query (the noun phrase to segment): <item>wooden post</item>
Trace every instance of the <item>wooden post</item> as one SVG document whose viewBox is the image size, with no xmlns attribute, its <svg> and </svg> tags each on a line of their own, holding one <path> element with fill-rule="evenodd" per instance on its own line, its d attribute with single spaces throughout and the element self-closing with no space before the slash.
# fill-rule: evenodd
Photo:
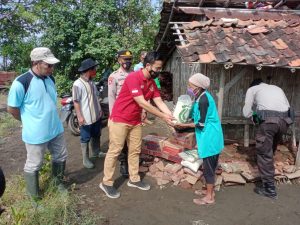
<svg viewBox="0 0 300 225">
<path fill-rule="evenodd" d="M 292 126 L 292 138 L 291 142 L 292 140 L 292 145 L 293 149 L 297 148 L 296 139 L 296 132 L 295 123 L 293 123 Z"/>
<path fill-rule="evenodd" d="M 222 69 L 220 78 L 219 87 L 219 91 L 217 95 L 218 97 L 218 111 L 220 120 L 222 121 L 222 113 L 223 107 L 224 93 L 225 79 L 225 75 L 226 71 L 223 69 Z"/>
<path fill-rule="evenodd" d="M 300 168 L 300 144 L 299 142 L 298 150 L 296 156 L 295 164 L 296 168 Z"/>
<path fill-rule="evenodd" d="M 249 147 L 249 128 L 250 130 L 249 124 L 245 124 L 244 129 L 244 147 Z"/>
</svg>

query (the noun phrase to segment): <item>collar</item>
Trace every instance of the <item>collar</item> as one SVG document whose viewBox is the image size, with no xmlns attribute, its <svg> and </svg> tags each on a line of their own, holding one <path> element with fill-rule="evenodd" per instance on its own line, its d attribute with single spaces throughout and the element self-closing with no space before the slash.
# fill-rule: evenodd
<svg viewBox="0 0 300 225">
<path fill-rule="evenodd" d="M 207 92 L 205 91 L 204 90 L 198 98 L 197 99 L 197 103 L 199 101 L 202 96 Z"/>
<path fill-rule="evenodd" d="M 82 75 L 81 74 L 80 79 L 81 79 L 86 82 L 87 82 L 91 81 L 85 77 Z"/>
<path fill-rule="evenodd" d="M 40 79 L 44 80 L 48 78 L 48 76 L 42 76 L 35 73 L 34 73 L 32 69 L 29 69 L 29 72 L 34 76 L 39 79 Z"/>
<path fill-rule="evenodd" d="M 118 72 L 121 74 L 127 75 L 132 72 L 131 70 L 127 72 L 124 70 L 123 69 L 121 66 L 117 71 Z"/>
</svg>

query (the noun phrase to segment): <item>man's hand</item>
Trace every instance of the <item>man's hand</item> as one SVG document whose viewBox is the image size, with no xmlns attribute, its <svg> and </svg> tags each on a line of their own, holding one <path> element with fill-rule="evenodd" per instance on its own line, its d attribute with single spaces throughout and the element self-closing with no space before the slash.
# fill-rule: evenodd
<svg viewBox="0 0 300 225">
<path fill-rule="evenodd" d="M 174 125 L 175 124 L 171 121 L 175 119 L 174 118 L 172 115 L 164 113 L 162 119 L 169 125 L 173 127 Z"/>
<path fill-rule="evenodd" d="M 85 122 L 84 118 L 80 115 L 77 116 L 78 120 L 79 126 L 81 126 L 85 124 Z"/>
</svg>

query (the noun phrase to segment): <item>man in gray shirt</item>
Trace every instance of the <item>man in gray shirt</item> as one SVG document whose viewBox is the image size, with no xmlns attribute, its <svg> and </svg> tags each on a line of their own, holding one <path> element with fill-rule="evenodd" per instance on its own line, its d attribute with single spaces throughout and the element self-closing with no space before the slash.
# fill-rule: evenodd
<svg viewBox="0 0 300 225">
<path fill-rule="evenodd" d="M 98 91 L 93 80 L 92 80 L 96 75 L 96 68 L 98 64 L 94 60 L 90 59 L 83 60 L 80 67 L 78 70 L 81 74 L 80 78 L 75 81 L 73 85 L 72 94 L 74 105 L 80 128 L 80 137 L 81 147 L 83 159 L 83 163 L 84 167 L 89 169 L 94 167 L 94 165 L 89 159 L 89 142 L 91 142 L 93 157 L 102 156 L 103 154 L 100 150 L 101 120 L 100 122 L 102 112 L 97 96 Z"/>
<path fill-rule="evenodd" d="M 277 148 L 277 145 L 281 138 L 287 131 L 288 127 L 292 122 L 290 115 L 290 105 L 282 89 L 274 85 L 265 84 L 261 79 L 255 79 L 251 84 L 246 94 L 245 104 L 243 110 L 243 115 L 247 118 L 252 118 L 255 123 L 259 125 L 257 131 L 255 139 L 256 139 L 256 146 L 257 162 L 263 186 L 254 188 L 254 191 L 258 194 L 275 199 L 277 198 L 277 195 L 274 182 L 274 176 L 275 172 L 273 156 Z M 255 107 L 253 112 L 254 105 Z"/>
</svg>

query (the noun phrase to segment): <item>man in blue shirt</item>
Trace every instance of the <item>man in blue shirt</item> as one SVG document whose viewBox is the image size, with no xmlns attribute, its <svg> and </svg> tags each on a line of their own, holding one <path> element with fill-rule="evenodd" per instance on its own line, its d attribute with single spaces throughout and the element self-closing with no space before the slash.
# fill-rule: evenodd
<svg viewBox="0 0 300 225">
<path fill-rule="evenodd" d="M 59 117 L 56 105 L 57 95 L 54 78 L 52 76 L 54 65 L 59 62 L 48 48 L 40 47 L 32 50 L 30 55 L 31 59 L 31 69 L 27 72 L 17 77 L 12 84 L 9 92 L 7 106 L 8 112 L 12 114 L 14 118 L 22 121 L 22 139 L 26 144 L 27 157 L 24 169 L 24 173 L 27 191 L 29 195 L 35 199 L 39 197 L 39 171 L 42 166 L 45 151 L 48 149 L 52 157 L 52 174 L 54 179 L 54 183 L 58 186 L 59 190 L 65 190 L 62 183 L 67 155 L 65 140 L 63 135 L 64 129 Z"/>
<path fill-rule="evenodd" d="M 140 62 L 139 63 L 134 65 L 134 71 L 137 71 L 143 68 L 144 68 L 144 67 L 143 63 L 145 58 L 147 54 L 147 52 L 146 51 L 142 51 L 140 54 Z"/>
</svg>

